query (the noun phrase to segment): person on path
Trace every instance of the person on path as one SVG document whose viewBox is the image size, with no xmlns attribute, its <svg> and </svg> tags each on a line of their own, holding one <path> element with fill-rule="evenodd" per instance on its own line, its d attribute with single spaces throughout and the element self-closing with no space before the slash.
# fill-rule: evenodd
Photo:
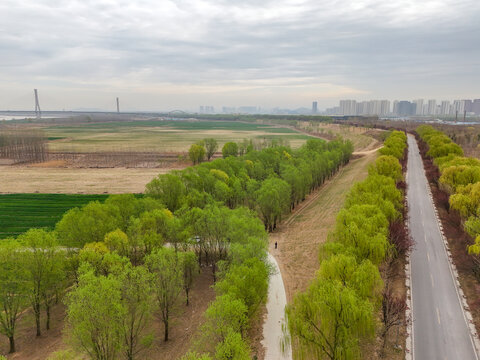
<svg viewBox="0 0 480 360">
<path fill-rule="evenodd" d="M 275 242 L 275 249 L 277 249 L 277 242 Z"/>
</svg>

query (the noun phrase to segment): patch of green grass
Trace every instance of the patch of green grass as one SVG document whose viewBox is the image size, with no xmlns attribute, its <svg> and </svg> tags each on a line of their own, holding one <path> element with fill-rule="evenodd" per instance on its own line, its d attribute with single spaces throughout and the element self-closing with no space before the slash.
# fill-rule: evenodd
<svg viewBox="0 0 480 360">
<path fill-rule="evenodd" d="M 287 128 L 279 128 L 268 125 L 230 121 L 179 121 L 143 120 L 139 120 L 137 121 L 117 121 L 97 123 L 90 123 L 73 126 L 63 126 L 59 128 L 56 126 L 48 127 L 47 130 L 58 129 L 71 133 L 81 133 L 90 129 L 95 132 L 102 130 L 106 130 L 109 132 L 116 132 L 120 131 L 125 127 L 166 127 L 181 130 L 195 130 L 199 131 L 210 130 L 252 131 L 260 131 L 272 133 L 295 133 L 294 130 Z"/>
<path fill-rule="evenodd" d="M 102 202 L 109 196 L 102 194 L 94 195 L 72 194 L 0 194 L 0 238 L 13 237 L 18 235 L 33 227 L 53 229 L 55 225 L 61 218 L 66 211 L 75 207 L 80 207 L 91 201 L 97 200 Z"/>
<path fill-rule="evenodd" d="M 292 141 L 292 146 L 300 146 L 309 136 L 301 134 L 290 128 L 278 127 L 264 124 L 233 121 L 201 121 L 173 120 L 166 121 L 158 120 L 140 120 L 136 121 L 117 121 L 97 123 L 87 123 L 51 126 L 44 128 L 49 138 L 65 138 L 67 141 L 53 142 L 49 144 L 50 151 L 76 151 L 80 152 L 117 151 L 121 149 L 125 151 L 187 151 L 191 144 L 208 137 L 213 137 L 218 141 L 220 149 L 226 141 L 241 141 L 245 139 L 260 138 L 264 137 L 281 139 Z"/>
</svg>

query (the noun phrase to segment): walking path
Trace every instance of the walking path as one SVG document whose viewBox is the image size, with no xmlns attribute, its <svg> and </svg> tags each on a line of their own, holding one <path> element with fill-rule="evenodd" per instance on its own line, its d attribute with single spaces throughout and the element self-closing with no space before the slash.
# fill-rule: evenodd
<svg viewBox="0 0 480 360">
<path fill-rule="evenodd" d="M 273 255 L 269 253 L 268 256 L 269 262 L 273 265 L 275 272 L 270 278 L 268 294 L 267 309 L 267 316 L 263 328 L 263 337 L 262 344 L 265 348 L 265 360 L 292 360 L 292 351 L 290 346 L 287 350 L 284 355 L 281 349 L 281 340 L 283 336 L 282 325 L 284 322 L 284 310 L 287 303 L 285 289 L 281 273 L 276 260 Z"/>
</svg>

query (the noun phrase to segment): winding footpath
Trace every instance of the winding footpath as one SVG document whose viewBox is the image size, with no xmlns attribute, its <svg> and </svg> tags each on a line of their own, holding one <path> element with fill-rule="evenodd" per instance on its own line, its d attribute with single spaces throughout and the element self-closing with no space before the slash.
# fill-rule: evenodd
<svg viewBox="0 0 480 360">
<path fill-rule="evenodd" d="M 284 354 L 281 349 L 281 340 L 283 336 L 282 325 L 284 322 L 284 312 L 287 302 L 284 284 L 278 264 L 273 255 L 269 253 L 268 256 L 269 262 L 273 265 L 274 271 L 270 278 L 268 293 L 268 298 L 266 306 L 267 310 L 267 315 L 263 327 L 263 337 L 262 344 L 265 349 L 265 360 L 292 360 L 292 351 L 290 346 Z"/>
<path fill-rule="evenodd" d="M 412 352 L 408 357 L 419 360 L 479 360 L 475 346 L 476 338 L 473 324 L 456 277 L 456 271 L 449 258 L 448 249 L 437 216 L 424 170 L 422 161 L 415 138 L 409 134 L 408 139 L 409 153 L 408 151 L 407 196 L 409 211 L 409 226 L 414 245 L 410 258 L 411 286 L 411 300 L 413 327 L 411 332 L 412 344 Z"/>
</svg>

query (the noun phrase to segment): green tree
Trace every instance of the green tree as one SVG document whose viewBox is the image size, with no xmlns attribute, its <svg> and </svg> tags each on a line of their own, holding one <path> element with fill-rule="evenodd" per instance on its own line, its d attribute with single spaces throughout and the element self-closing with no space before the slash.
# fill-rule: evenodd
<svg viewBox="0 0 480 360">
<path fill-rule="evenodd" d="M 200 145 L 196 144 L 192 144 L 189 149 L 189 152 L 188 150 L 190 160 L 192 161 L 194 165 L 201 163 L 204 160 L 206 151 L 204 147 Z"/>
<path fill-rule="evenodd" d="M 118 228 L 122 227 L 120 213 L 118 207 L 113 205 L 101 204 L 97 201 L 89 203 L 81 208 L 74 208 L 66 212 L 61 219 L 56 225 L 56 231 L 60 244 L 73 248 L 80 248 L 87 243 L 98 242 L 103 241 L 106 234 Z"/>
<path fill-rule="evenodd" d="M 370 165 L 368 170 L 370 174 L 377 174 L 387 176 L 393 178 L 397 182 L 401 180 L 403 176 L 402 175 L 402 168 L 399 162 L 395 157 L 383 155 L 383 156 L 378 157 L 374 164 Z"/>
<path fill-rule="evenodd" d="M 458 166 L 452 166 L 444 169 L 441 176 L 439 180 L 441 184 L 445 186 L 450 193 L 454 193 L 458 190 L 460 186 L 464 186 L 476 183 L 480 181 L 480 166 L 473 166 L 462 165 Z"/>
<path fill-rule="evenodd" d="M 214 360 L 207 354 L 199 354 L 195 352 L 189 352 L 180 359 L 182 360 Z"/>
<path fill-rule="evenodd" d="M 374 323 L 373 308 L 370 302 L 359 297 L 353 289 L 344 286 L 340 281 L 324 280 L 317 279 L 310 286 L 307 291 L 296 296 L 293 301 L 286 309 L 287 325 L 292 338 L 298 345 L 296 350 L 299 356 L 332 360 L 349 359 L 357 357 L 359 353 L 358 343 L 361 338 L 373 335 Z"/>
<path fill-rule="evenodd" d="M 215 138 L 207 138 L 205 139 L 204 140 L 204 144 L 205 144 L 207 160 L 210 161 L 210 160 L 217 150 L 218 148 L 218 144 Z"/>
<path fill-rule="evenodd" d="M 110 274 L 119 274 L 125 265 L 129 262 L 128 258 L 123 257 L 115 253 L 111 253 L 103 242 L 96 243 L 87 243 L 79 253 L 79 259 L 80 263 L 88 263 L 91 267 L 96 275 L 102 275 L 106 276 Z"/>
<path fill-rule="evenodd" d="M 239 265 L 232 265 L 221 281 L 217 282 L 215 288 L 219 294 L 228 294 L 235 298 L 242 300 L 248 309 L 248 314 L 252 315 L 266 296 L 268 288 L 268 270 L 265 264 L 260 260 L 256 258 L 252 258 Z"/>
<path fill-rule="evenodd" d="M 343 285 L 355 290 L 358 295 L 365 299 L 369 299 L 374 303 L 378 303 L 380 299 L 383 287 L 383 283 L 378 268 L 368 260 L 364 260 L 359 265 L 355 257 L 344 254 L 337 254 L 321 262 L 317 275 L 319 279 L 326 280 L 335 280 L 340 281 Z"/>
<path fill-rule="evenodd" d="M 9 353 L 13 353 L 16 351 L 15 346 L 15 334 L 18 316 L 20 312 L 28 302 L 28 290 L 25 271 L 22 265 L 22 255 L 23 249 L 17 243 L 12 240 L 2 240 L 3 244 L 0 247 L 0 333 L 8 337 L 9 341 Z"/>
<path fill-rule="evenodd" d="M 182 289 L 182 273 L 178 259 L 174 249 L 168 248 L 157 248 L 145 258 L 145 263 L 149 270 L 153 275 L 153 287 L 158 305 L 160 310 L 161 319 L 164 325 L 164 341 L 168 341 L 170 320 L 173 313 Z"/>
<path fill-rule="evenodd" d="M 36 326 L 36 335 L 41 336 L 41 328 L 40 321 L 42 300 L 45 299 L 46 293 L 51 294 L 48 290 L 53 284 L 58 275 L 55 270 L 58 265 L 57 241 L 54 233 L 40 229 L 31 229 L 18 237 L 19 242 L 25 246 L 25 250 L 23 253 L 23 260 L 22 264 L 25 269 L 30 301 L 34 314 Z"/>
<path fill-rule="evenodd" d="M 209 306 L 205 313 L 206 322 L 202 327 L 202 332 L 211 342 L 213 338 L 218 342 L 223 342 L 231 330 L 243 334 L 247 327 L 248 323 L 248 316 L 247 318 L 248 309 L 242 300 L 235 298 L 228 294 L 218 296 Z"/>
<path fill-rule="evenodd" d="M 120 229 L 125 232 L 128 227 L 131 216 L 138 216 L 142 211 L 145 204 L 143 199 L 139 200 L 135 198 L 134 194 L 115 194 L 111 195 L 106 199 L 105 204 L 118 208 L 121 226 Z"/>
<path fill-rule="evenodd" d="M 251 360 L 250 351 L 247 344 L 243 340 L 240 334 L 231 330 L 224 341 L 220 343 L 216 346 L 215 359 L 218 360 Z"/>
<path fill-rule="evenodd" d="M 282 214 L 286 213 L 289 210 L 291 202 L 291 187 L 286 181 L 276 178 L 269 178 L 263 182 L 261 187 L 256 193 L 256 200 L 259 211 L 262 216 L 266 229 L 271 231 L 275 229 L 278 222 L 281 221 Z"/>
<path fill-rule="evenodd" d="M 104 242 L 110 251 L 115 251 L 121 256 L 130 257 L 130 245 L 128 237 L 122 230 L 118 229 L 113 231 L 106 234 L 105 237 Z"/>
<path fill-rule="evenodd" d="M 238 145 L 234 142 L 228 142 L 226 143 L 225 143 L 222 149 L 222 152 L 223 158 L 226 158 L 230 156 L 237 156 L 238 154 Z"/>
<path fill-rule="evenodd" d="M 124 342 L 124 354 L 128 360 L 132 360 L 146 347 L 150 346 L 153 340 L 152 335 L 145 333 L 151 322 L 154 304 L 152 293 L 151 280 L 151 275 L 145 267 L 141 266 L 135 267 L 128 263 L 118 278 L 121 285 L 121 300 L 124 306 L 126 313 L 122 323 L 122 330 Z"/>
<path fill-rule="evenodd" d="M 82 267 L 79 283 L 67 296 L 66 302 L 68 307 L 67 312 L 67 321 L 70 340 L 76 348 L 87 353 L 92 360 L 114 360 L 118 358 L 118 354 L 124 349 L 124 332 L 123 325 L 127 315 L 127 310 L 122 300 L 121 282 L 114 277 L 96 276 L 88 265 Z"/>
<path fill-rule="evenodd" d="M 183 288 L 185 292 L 186 300 L 186 305 L 189 306 L 189 294 L 195 279 L 198 275 L 199 269 L 197 256 L 193 252 L 190 251 L 186 252 L 182 252 L 178 253 L 181 268 L 183 275 Z"/>
<path fill-rule="evenodd" d="M 184 184 L 179 176 L 173 173 L 161 174 L 146 185 L 146 194 L 162 202 L 170 211 L 174 212 L 182 206 L 186 192 L 186 189 Z"/>
</svg>

